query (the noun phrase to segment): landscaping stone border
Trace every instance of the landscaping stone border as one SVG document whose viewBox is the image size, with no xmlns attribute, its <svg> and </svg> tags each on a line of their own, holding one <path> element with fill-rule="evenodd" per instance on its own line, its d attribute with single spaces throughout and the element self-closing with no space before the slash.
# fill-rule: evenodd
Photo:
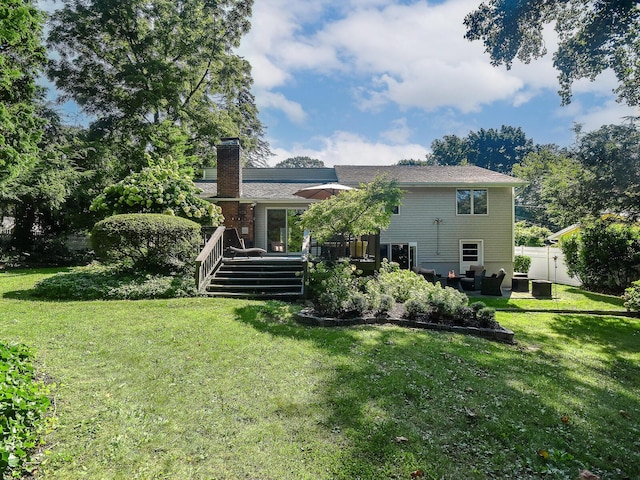
<svg viewBox="0 0 640 480">
<path fill-rule="evenodd" d="M 510 344 L 514 344 L 514 332 L 505 328 L 495 329 L 473 327 L 453 326 L 404 318 L 396 318 L 384 316 L 376 317 L 357 317 L 345 319 L 326 317 L 319 317 L 314 315 L 312 309 L 304 309 L 295 314 L 295 318 L 297 322 L 304 325 L 324 327 L 342 327 L 358 325 L 379 324 L 391 324 L 409 328 L 415 328 L 471 335 Z"/>
</svg>

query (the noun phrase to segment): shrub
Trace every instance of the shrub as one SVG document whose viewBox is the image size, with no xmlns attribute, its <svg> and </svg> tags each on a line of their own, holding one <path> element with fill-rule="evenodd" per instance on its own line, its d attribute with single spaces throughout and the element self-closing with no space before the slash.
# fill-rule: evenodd
<svg viewBox="0 0 640 480">
<path fill-rule="evenodd" d="M 359 292 L 360 282 L 353 274 L 354 270 L 348 261 L 342 261 L 332 264 L 328 264 L 323 261 L 309 267 L 309 289 L 316 312 L 320 315 L 339 317 L 352 309 L 351 298 L 354 292 Z"/>
<path fill-rule="evenodd" d="M 516 255 L 514 261 L 514 271 L 524 273 L 528 273 L 531 266 L 532 261 L 531 257 L 524 255 Z"/>
<path fill-rule="evenodd" d="M 365 293 L 359 292 L 353 292 L 350 296 L 349 301 L 349 305 L 348 309 L 351 311 L 361 315 L 370 309 L 370 302 L 368 297 Z"/>
<path fill-rule="evenodd" d="M 46 389 L 40 384 L 35 381 L 33 368 L 31 362 L 31 353 L 26 346 L 18 345 L 7 345 L 0 343 L 0 411 L 0 478 L 21 478 L 29 472 L 27 467 L 31 460 L 31 456 L 38 445 L 38 438 L 44 426 L 44 417 L 50 405 Z"/>
<path fill-rule="evenodd" d="M 636 280 L 638 281 L 633 282 L 632 286 L 626 289 L 624 295 L 624 306 L 629 310 L 640 311 L 640 280 Z"/>
<path fill-rule="evenodd" d="M 460 306 L 454 314 L 454 324 L 461 326 L 465 326 L 471 324 L 475 319 L 475 311 L 471 307 L 467 306 Z"/>
<path fill-rule="evenodd" d="M 93 264 L 88 266 L 74 268 L 70 272 L 60 273 L 36 283 L 32 292 L 33 296 L 53 300 L 70 300 L 125 299 L 132 300 L 152 298 L 171 298 L 196 296 L 196 289 L 192 277 L 187 275 L 169 276 L 124 272 L 118 271 L 116 267 Z"/>
<path fill-rule="evenodd" d="M 402 270 L 397 267 L 397 264 L 384 262 L 376 278 L 381 292 L 392 296 L 398 302 L 405 303 L 414 292 L 426 289 L 429 284 L 423 277 L 409 270 Z"/>
<path fill-rule="evenodd" d="M 495 326 L 495 308 L 485 307 L 477 311 L 476 318 L 480 327 L 485 328 L 491 328 Z"/>
<path fill-rule="evenodd" d="M 194 220 L 203 225 L 220 225 L 223 220 L 220 207 L 198 197 L 199 190 L 188 175 L 183 173 L 178 162 L 170 158 L 153 160 L 147 155 L 148 166 L 137 172 L 131 174 L 121 181 L 106 188 L 92 203 L 91 210 L 109 215 L 132 213 L 158 213 L 178 216 Z"/>
<path fill-rule="evenodd" d="M 385 294 L 381 294 L 379 298 L 379 303 L 377 309 L 377 313 L 381 314 L 389 312 L 393 309 L 395 305 L 395 301 L 391 295 Z"/>
<path fill-rule="evenodd" d="M 404 305 L 409 316 L 414 316 L 419 314 L 426 315 L 436 320 L 442 317 L 449 317 L 453 318 L 455 313 L 461 307 L 466 305 L 468 301 L 468 297 L 463 293 L 457 290 L 450 288 L 442 288 L 440 284 L 432 284 L 428 282 L 423 282 L 427 285 L 421 289 L 413 291 Z"/>
<path fill-rule="evenodd" d="M 614 220 L 597 220 L 590 224 L 583 225 L 579 233 L 564 240 L 561 245 L 567 266 L 568 272 L 571 276 L 579 278 L 585 288 L 594 291 L 603 291 L 617 294 L 621 294 L 635 280 L 640 276 L 640 227 L 626 224 L 618 223 Z"/>
<path fill-rule="evenodd" d="M 92 245 L 97 257 L 106 263 L 112 263 L 127 268 L 157 273 L 168 273 L 184 271 L 193 264 L 201 242 L 200 225 L 187 219 L 159 214 L 124 214 L 113 216 L 99 222 L 94 226 L 91 236 Z"/>
</svg>

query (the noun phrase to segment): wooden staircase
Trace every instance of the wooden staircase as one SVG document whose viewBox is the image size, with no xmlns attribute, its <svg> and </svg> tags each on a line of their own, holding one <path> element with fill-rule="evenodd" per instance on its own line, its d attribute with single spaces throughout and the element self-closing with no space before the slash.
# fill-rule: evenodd
<svg viewBox="0 0 640 480">
<path fill-rule="evenodd" d="M 301 298 L 304 293 L 304 269 L 305 265 L 301 258 L 270 257 L 232 258 L 225 257 L 206 285 L 203 293 L 210 296 L 241 297 L 269 299 L 290 299 Z"/>
</svg>

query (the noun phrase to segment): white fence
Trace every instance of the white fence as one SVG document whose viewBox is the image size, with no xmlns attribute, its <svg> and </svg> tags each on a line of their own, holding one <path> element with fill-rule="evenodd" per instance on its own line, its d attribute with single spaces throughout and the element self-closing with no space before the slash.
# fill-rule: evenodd
<svg viewBox="0 0 640 480">
<path fill-rule="evenodd" d="M 532 279 L 548 280 L 560 284 L 575 286 L 580 286 L 580 281 L 576 278 L 572 278 L 568 275 L 563 253 L 560 248 L 554 247 L 532 247 L 516 246 L 515 251 L 516 255 L 525 255 L 531 257 L 532 261 L 528 276 Z"/>
</svg>

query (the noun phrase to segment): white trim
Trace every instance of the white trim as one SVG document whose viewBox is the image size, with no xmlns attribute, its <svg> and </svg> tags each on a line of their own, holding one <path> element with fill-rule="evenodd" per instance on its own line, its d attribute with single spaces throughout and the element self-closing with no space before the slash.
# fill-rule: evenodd
<svg viewBox="0 0 640 480">
<path fill-rule="evenodd" d="M 459 270 L 462 274 L 466 271 L 471 264 L 475 264 L 484 265 L 484 240 L 480 239 L 459 239 Z M 477 244 L 478 253 L 476 261 L 467 261 L 463 260 L 463 244 Z"/>
<path fill-rule="evenodd" d="M 458 187 L 455 191 L 455 208 L 456 216 L 489 216 L 489 188 L 485 188 L 469 187 L 468 188 L 462 187 Z M 458 208 L 458 190 L 467 190 L 471 192 L 470 197 L 470 213 L 459 213 Z M 474 213 L 474 191 L 486 191 L 486 202 L 487 204 L 486 209 L 486 213 Z"/>
</svg>

